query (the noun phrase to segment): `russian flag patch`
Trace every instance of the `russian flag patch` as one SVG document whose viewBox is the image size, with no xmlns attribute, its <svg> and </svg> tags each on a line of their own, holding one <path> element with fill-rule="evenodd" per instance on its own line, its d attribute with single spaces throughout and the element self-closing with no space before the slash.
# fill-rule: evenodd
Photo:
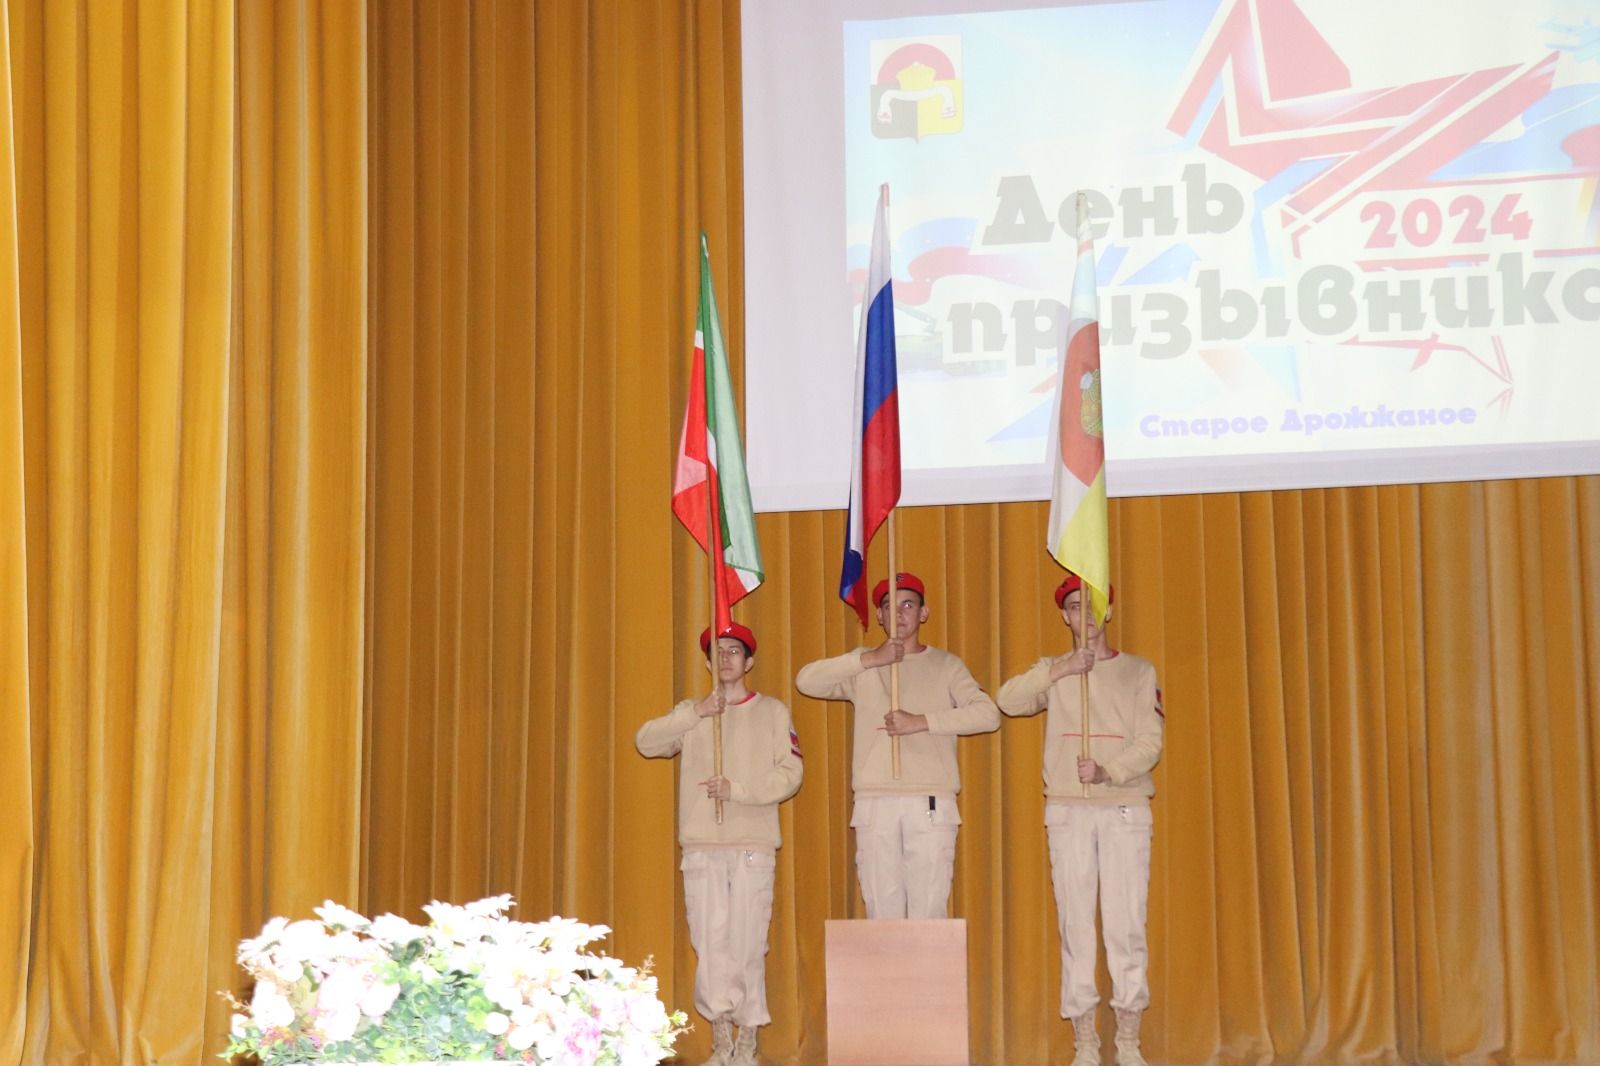
<svg viewBox="0 0 1600 1066">
<path fill-rule="evenodd" d="M 789 734 L 792 753 L 797 757 L 803 759 L 803 754 L 801 748 L 800 740 L 796 731 L 791 727 Z"/>
</svg>

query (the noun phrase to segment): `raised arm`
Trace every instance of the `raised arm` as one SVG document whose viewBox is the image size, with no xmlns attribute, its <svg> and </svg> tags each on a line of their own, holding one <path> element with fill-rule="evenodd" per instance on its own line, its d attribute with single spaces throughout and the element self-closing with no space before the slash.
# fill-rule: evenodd
<svg viewBox="0 0 1600 1066">
<path fill-rule="evenodd" d="M 693 730 L 700 720 L 693 700 L 683 700 L 666 714 L 642 724 L 636 734 L 635 743 L 639 753 L 648 757 L 669 757 L 675 755 L 681 750 L 683 737 Z"/>
<path fill-rule="evenodd" d="M 856 679 L 867 669 L 862 663 L 864 649 L 857 649 L 839 656 L 818 660 L 808 664 L 801 669 L 796 678 L 796 686 L 802 693 L 813 698 L 829 700 L 849 700 L 853 698 Z"/>
<path fill-rule="evenodd" d="M 947 684 L 952 706 L 945 708 L 919 709 L 926 719 L 929 732 L 938 735 L 969 735 L 990 732 L 999 727 L 1000 715 L 995 703 L 978 684 L 964 664 L 952 655 L 950 662 Z"/>
<path fill-rule="evenodd" d="M 1029 670 L 1006 681 L 998 691 L 997 702 L 1000 710 L 1006 715 L 1024 717 L 1034 715 L 1044 710 L 1048 703 L 1048 694 L 1052 681 L 1050 675 L 1052 661 L 1048 658 L 1042 658 Z"/>
</svg>

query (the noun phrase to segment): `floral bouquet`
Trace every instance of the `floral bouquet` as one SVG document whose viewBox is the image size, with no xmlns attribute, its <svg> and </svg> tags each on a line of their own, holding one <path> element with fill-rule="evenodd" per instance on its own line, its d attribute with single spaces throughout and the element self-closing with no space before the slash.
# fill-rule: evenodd
<svg viewBox="0 0 1600 1066">
<path fill-rule="evenodd" d="M 435 902 L 423 908 L 431 922 L 426 928 L 389 914 L 370 920 L 331 901 L 316 909 L 319 920 L 270 919 L 259 936 L 242 942 L 237 959 L 256 984 L 249 1004 L 234 1001 L 230 1046 L 222 1057 L 252 1055 L 266 1066 L 302 1063 L 355 1062 L 402 1063 L 484 1060 L 569 1066 L 651 1066 L 668 1057 L 687 1020 L 682 1012 L 668 1013 L 659 998 L 654 976 L 583 948 L 610 931 L 559 917 L 534 924 L 505 918 L 512 897 L 503 895 L 460 906 Z"/>
</svg>

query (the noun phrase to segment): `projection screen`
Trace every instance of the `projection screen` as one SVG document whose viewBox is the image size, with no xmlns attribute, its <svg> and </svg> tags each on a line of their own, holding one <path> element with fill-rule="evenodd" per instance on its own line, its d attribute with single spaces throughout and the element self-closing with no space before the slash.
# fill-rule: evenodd
<svg viewBox="0 0 1600 1066">
<path fill-rule="evenodd" d="M 1074 261 L 1074 193 L 1087 190 L 1095 224 L 1109 492 L 1116 496 L 1600 472 L 1600 36 L 1589 3 L 1555 0 L 1158 0 L 1040 5 L 929 0 L 747 0 L 742 9 L 745 200 L 745 427 L 753 495 L 760 511 L 842 507 L 847 494 L 856 325 L 877 188 L 889 183 L 905 504 L 1046 499 L 1046 432 Z"/>
</svg>

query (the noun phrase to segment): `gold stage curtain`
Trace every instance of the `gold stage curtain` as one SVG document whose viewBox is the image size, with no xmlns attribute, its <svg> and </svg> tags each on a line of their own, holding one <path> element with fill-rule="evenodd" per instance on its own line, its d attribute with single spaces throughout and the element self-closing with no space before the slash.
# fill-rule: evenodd
<svg viewBox="0 0 1600 1066">
<path fill-rule="evenodd" d="M 353 898 L 358 889 L 366 408 L 366 96 L 363 12 L 343 5 L 239 5 L 205 2 L 77 3 L 13 0 L 3 7 L 0 95 L 0 547 L 0 911 L 0 1061 L 36 1063 L 198 1063 L 220 1049 L 229 1010 L 216 991 L 236 987 L 234 946 L 272 911 L 303 912 L 326 896 Z"/>
<path fill-rule="evenodd" d="M 413 914 L 424 901 L 513 891 L 526 918 L 558 912 L 614 926 L 609 949 L 632 962 L 654 954 L 668 1003 L 691 1009 L 693 967 L 677 875 L 671 764 L 633 751 L 637 724 L 703 688 L 704 566 L 667 509 L 693 322 L 698 231 L 707 231 L 737 379 L 742 361 L 738 8 L 734 0 L 117 4 L 11 0 L 0 90 L 0 363 L 0 909 L 0 1062 L 195 1062 L 220 1047 L 234 943 L 270 913 L 304 914 L 324 897 Z M 1157 780 L 1148 1056 L 1162 1062 L 1597 1062 L 1600 1048 L 1600 477 L 1112 501 L 1117 642 L 1156 661 L 1166 687 L 1167 749 Z M 761 1037 L 773 1063 L 824 1061 L 823 921 L 860 914 L 848 826 L 849 709 L 795 696 L 798 666 L 863 639 L 835 592 L 841 514 L 762 515 L 768 583 L 737 610 L 762 636 L 755 684 L 791 702 L 806 751 L 807 783 L 786 807 L 767 978 L 775 1022 Z M 1040 798 L 1041 718 L 963 742 L 963 818 L 953 909 L 970 922 L 974 1062 L 1013 1066 L 1068 1057 Z M 900 517 L 905 564 L 931 582 L 929 640 L 958 651 L 989 688 L 1063 643 L 1040 504 L 909 509 Z M 686 1061 L 706 1052 L 704 1024 L 680 1045 Z"/>
<path fill-rule="evenodd" d="M 610 949 L 630 960 L 655 956 L 669 1003 L 692 1010 L 692 963 L 676 866 L 673 765 L 634 752 L 636 726 L 708 683 L 694 641 L 706 619 L 704 566 L 667 509 L 693 327 L 697 233 L 705 228 L 737 377 L 742 354 L 738 14 L 734 2 L 412 3 L 369 6 L 373 338 L 363 901 L 375 910 L 513 891 L 525 917 L 558 912 L 614 926 Z M 1153 1005 L 1146 1022 L 1146 1052 L 1160 1062 L 1594 1061 L 1600 1057 L 1600 887 L 1600 478 L 1112 501 L 1118 642 L 1155 660 L 1165 684 L 1168 734 L 1158 785 L 1151 913 Z M 821 1064 L 825 1051 L 823 920 L 860 914 L 848 825 L 848 709 L 797 697 L 791 679 L 805 661 L 851 648 L 862 634 L 836 595 L 841 513 L 761 516 L 767 584 L 736 610 L 761 635 L 755 685 L 790 701 L 806 752 L 806 784 L 787 806 L 767 969 L 774 1021 L 761 1040 L 771 1062 Z M 974 1062 L 1014 1065 L 1070 1058 L 1071 1029 L 1057 1018 L 1059 960 L 1040 797 L 1041 718 L 963 742 L 963 819 L 953 910 L 970 922 Z M 1048 596 L 1059 574 L 1043 552 L 1043 504 L 909 509 L 901 518 L 905 564 L 931 582 L 929 640 L 958 651 L 990 690 L 1066 640 Z M 679 1045 L 687 1062 L 708 1049 L 704 1024 Z"/>
</svg>

